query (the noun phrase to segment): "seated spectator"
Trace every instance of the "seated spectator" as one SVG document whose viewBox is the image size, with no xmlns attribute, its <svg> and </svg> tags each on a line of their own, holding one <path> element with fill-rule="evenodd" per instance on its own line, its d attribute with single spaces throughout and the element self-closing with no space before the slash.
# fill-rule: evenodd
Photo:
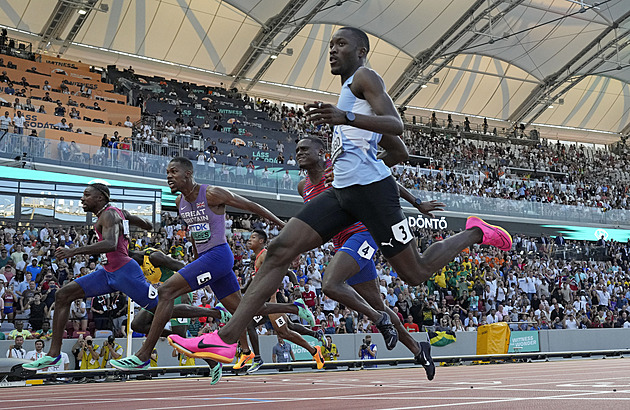
<svg viewBox="0 0 630 410">
<path fill-rule="evenodd" d="M 337 326 L 334 321 L 332 312 L 327 315 L 327 320 L 322 324 L 323 330 L 325 334 L 335 334 Z"/>
<path fill-rule="evenodd" d="M 52 330 L 50 327 L 50 323 L 47 319 L 42 322 L 42 328 L 38 330 L 33 334 L 35 338 L 43 340 L 48 340 L 52 338 Z"/>
<path fill-rule="evenodd" d="M 26 101 L 26 103 L 23 107 L 24 110 L 28 111 L 33 112 L 36 110 L 34 104 L 33 106 L 32 101 L 29 97 Z"/>
<path fill-rule="evenodd" d="M 33 337 L 32 333 L 28 330 L 24 329 L 24 325 L 22 321 L 20 320 L 16 320 L 15 323 L 15 329 L 14 329 L 10 332 L 8 336 L 8 340 L 14 340 L 19 337 L 25 339 L 32 339 Z"/>
<path fill-rule="evenodd" d="M 53 125 L 54 128 L 61 130 L 67 131 L 69 130 L 69 126 L 67 123 L 65 118 L 62 118 L 61 121 Z"/>
<path fill-rule="evenodd" d="M 23 346 L 24 337 L 18 334 L 15 338 L 14 344 L 9 345 L 9 347 L 6 353 L 6 357 L 8 358 L 25 359 L 27 354 L 27 353 Z"/>
<path fill-rule="evenodd" d="M 64 117 L 66 114 L 66 109 L 62 104 L 60 101 L 58 101 L 54 111 L 54 115 Z"/>
<path fill-rule="evenodd" d="M 8 81 L 7 86 L 4 90 L 5 93 L 9 95 L 14 95 L 16 92 L 14 88 L 12 83 Z"/>
<path fill-rule="evenodd" d="M 26 360 L 34 361 L 39 359 L 46 355 L 45 351 L 44 353 L 45 342 L 42 340 L 36 340 L 35 343 L 35 350 L 29 351 L 27 353 L 25 357 Z"/>
</svg>

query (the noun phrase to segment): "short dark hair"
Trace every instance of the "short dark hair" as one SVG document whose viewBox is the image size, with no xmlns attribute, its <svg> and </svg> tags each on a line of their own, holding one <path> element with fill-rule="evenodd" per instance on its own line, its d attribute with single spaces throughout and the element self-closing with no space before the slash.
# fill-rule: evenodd
<svg viewBox="0 0 630 410">
<path fill-rule="evenodd" d="M 194 172 L 194 168 L 192 163 L 188 158 L 182 157 L 175 157 L 169 162 L 172 163 L 177 163 L 186 171 Z"/>
<path fill-rule="evenodd" d="M 266 232 L 260 229 L 256 229 L 251 233 L 256 233 L 259 237 L 263 239 L 264 243 L 266 243 L 268 239 Z"/>
<path fill-rule="evenodd" d="M 101 193 L 106 200 L 109 201 L 110 199 L 110 193 L 109 189 L 106 184 L 100 183 L 93 183 L 89 185 L 89 186 Z"/>
<path fill-rule="evenodd" d="M 302 138 L 299 140 L 307 140 L 312 142 L 317 145 L 321 148 L 325 148 L 324 142 L 318 137 L 309 135 Z"/>
<path fill-rule="evenodd" d="M 343 27 L 338 30 L 347 30 L 351 32 L 357 41 L 360 47 L 365 47 L 368 53 L 370 49 L 369 40 L 369 39 L 366 33 L 363 31 L 357 28 L 348 26 Z"/>
</svg>

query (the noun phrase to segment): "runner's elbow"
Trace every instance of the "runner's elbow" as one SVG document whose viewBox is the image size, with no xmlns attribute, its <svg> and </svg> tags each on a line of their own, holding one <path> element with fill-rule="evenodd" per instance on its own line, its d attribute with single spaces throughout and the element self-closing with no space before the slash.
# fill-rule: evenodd
<svg viewBox="0 0 630 410">
<path fill-rule="evenodd" d="M 406 150 L 393 150 L 388 152 L 388 155 L 387 162 L 393 164 L 399 164 L 408 160 L 409 156 L 408 152 Z"/>
</svg>

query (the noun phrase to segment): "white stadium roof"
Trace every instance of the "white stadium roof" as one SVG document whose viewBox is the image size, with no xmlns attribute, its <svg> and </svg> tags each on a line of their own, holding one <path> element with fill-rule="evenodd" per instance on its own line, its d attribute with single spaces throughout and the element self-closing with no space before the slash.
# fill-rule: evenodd
<svg viewBox="0 0 630 410">
<path fill-rule="evenodd" d="M 11 30 L 9 35 L 33 42 L 34 47 L 97 65 L 133 65 L 136 71 L 210 84 L 225 83 L 261 95 L 286 101 L 333 100 L 340 87 L 339 79 L 330 74 L 327 55 L 329 38 L 336 29 L 347 24 L 368 32 L 372 44 L 367 63 L 382 75 L 396 104 L 409 107 L 408 113 L 436 110 L 483 117 L 515 123 L 520 122 L 602 131 L 588 134 L 591 142 L 617 141 L 619 133 L 630 134 L 630 0 L 604 0 L 596 1 L 560 0 L 223 0 L 5 0 L 0 11 L 0 24 Z"/>
</svg>

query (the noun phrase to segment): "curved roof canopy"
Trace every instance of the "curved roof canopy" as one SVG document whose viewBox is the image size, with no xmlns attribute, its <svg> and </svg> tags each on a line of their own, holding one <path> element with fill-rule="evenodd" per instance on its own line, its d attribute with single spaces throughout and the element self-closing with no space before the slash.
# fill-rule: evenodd
<svg viewBox="0 0 630 410">
<path fill-rule="evenodd" d="M 337 28 L 347 25 L 361 28 L 369 34 L 371 46 L 367 64 L 382 75 L 396 105 L 482 116 L 512 122 L 526 122 L 606 131 L 612 133 L 630 133 L 630 0 L 622 0 L 420 0 L 58 0 L 57 5 L 49 0 L 6 0 L 0 12 L 0 25 L 19 30 L 10 34 L 30 41 L 49 52 L 64 52 L 68 57 L 96 63 L 129 64 L 156 73 L 209 83 L 220 81 L 260 94 L 296 101 L 315 98 L 333 100 L 340 87 L 339 80 L 330 74 L 327 55 L 329 39 Z M 610 133 L 608 140 L 618 138 Z"/>
</svg>

